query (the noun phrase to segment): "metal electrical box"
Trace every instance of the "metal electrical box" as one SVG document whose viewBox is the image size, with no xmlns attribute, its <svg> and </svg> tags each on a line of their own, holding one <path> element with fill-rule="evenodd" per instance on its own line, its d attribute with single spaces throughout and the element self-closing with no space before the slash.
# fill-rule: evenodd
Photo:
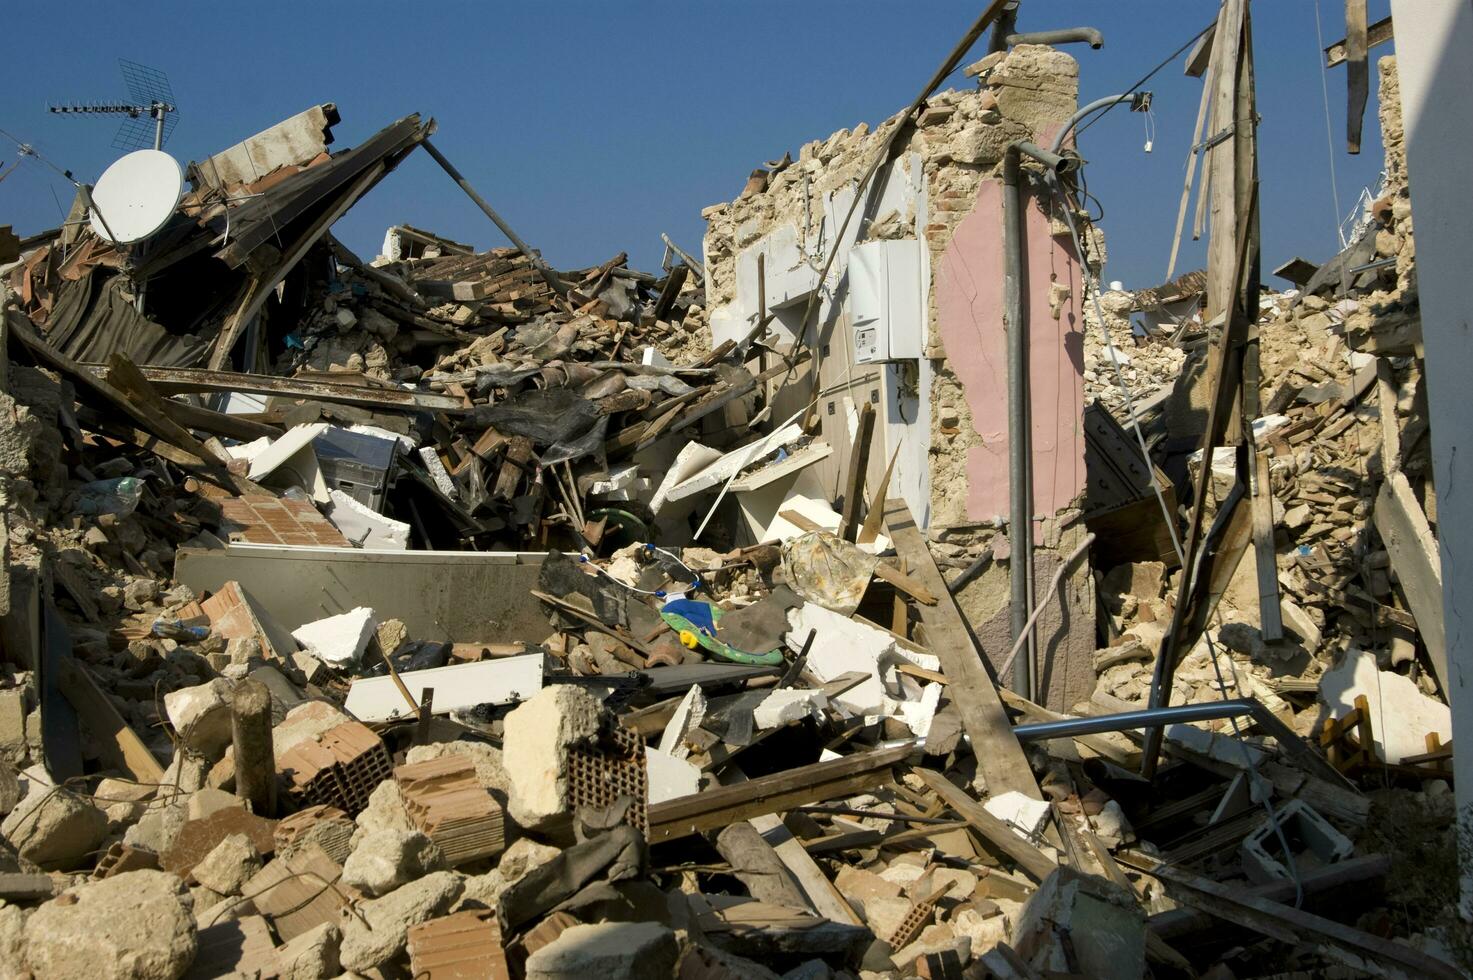
<svg viewBox="0 0 1473 980">
<path fill-rule="evenodd" d="M 849 254 L 848 269 L 851 319 L 856 363 L 869 363 L 921 358 L 924 344 L 924 299 L 922 295 L 921 244 L 918 240 L 868 241 L 853 247 Z"/>
</svg>

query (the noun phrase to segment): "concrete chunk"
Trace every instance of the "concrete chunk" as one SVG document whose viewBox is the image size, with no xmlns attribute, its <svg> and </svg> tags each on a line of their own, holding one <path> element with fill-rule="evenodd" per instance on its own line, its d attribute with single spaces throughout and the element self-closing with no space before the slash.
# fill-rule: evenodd
<svg viewBox="0 0 1473 980">
<path fill-rule="evenodd" d="M 377 626 L 373 610 L 367 607 L 357 607 L 345 613 L 308 623 L 293 631 L 292 636 L 309 652 L 325 663 L 337 667 L 350 666 L 360 660 L 369 642 L 375 635 Z"/>
<path fill-rule="evenodd" d="M 140 870 L 81 885 L 66 891 L 63 898 L 46 903 L 32 914 L 24 927 L 26 963 L 35 975 L 53 980 L 175 980 L 184 974 L 197 953 L 196 928 L 178 877 L 162 871 Z"/>
<path fill-rule="evenodd" d="M 216 678 L 205 684 L 179 689 L 164 696 L 164 705 L 169 721 L 186 745 L 207 756 L 216 757 L 231 740 L 231 693 L 234 685 L 222 678 Z"/>
<path fill-rule="evenodd" d="M 33 782 L 29 793 L 0 824 L 0 832 L 22 857 L 47 870 L 61 870 L 75 867 L 91 852 L 98 848 L 106 834 L 108 822 L 106 814 L 87 799 L 66 790 Z"/>
<path fill-rule="evenodd" d="M 416 830 L 385 829 L 364 834 L 343 866 L 343 881 L 373 896 L 381 896 L 432 871 L 444 869 L 445 861 L 438 846 L 426 835 Z"/>
<path fill-rule="evenodd" d="M 512 817 L 521 826 L 536 829 L 570 813 L 567 771 L 567 751 L 571 746 L 592 740 L 604 724 L 603 705 L 588 692 L 570 685 L 555 685 L 544 689 L 507 715 L 505 720 L 503 759 L 510 778 L 509 810 Z"/>
<path fill-rule="evenodd" d="M 341 965 L 347 970 L 363 972 L 383 964 L 404 950 L 409 928 L 445 913 L 461 894 L 462 885 L 458 875 L 442 870 L 399 888 L 385 896 L 359 905 L 362 918 L 354 916 L 344 917 Z"/>
<path fill-rule="evenodd" d="M 679 951 L 674 932 L 658 923 L 637 923 L 605 923 L 570 927 L 552 942 L 533 953 L 526 963 L 526 980 L 587 980 L 591 976 L 602 980 L 665 980 L 672 975 Z"/>
<path fill-rule="evenodd" d="M 225 896 L 238 895 L 244 883 L 262 869 L 261 855 L 249 838 L 243 834 L 235 834 L 225 838 L 190 872 L 196 881 L 215 892 Z"/>
</svg>

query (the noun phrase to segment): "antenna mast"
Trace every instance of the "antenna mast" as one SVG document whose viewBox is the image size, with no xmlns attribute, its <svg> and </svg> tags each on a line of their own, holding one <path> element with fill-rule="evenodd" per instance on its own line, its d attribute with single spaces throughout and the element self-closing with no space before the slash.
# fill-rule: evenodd
<svg viewBox="0 0 1473 980">
<path fill-rule="evenodd" d="M 178 120 L 178 111 L 168 76 L 161 71 L 132 61 L 119 59 L 119 66 L 129 93 L 130 102 L 74 103 L 48 106 L 49 112 L 61 114 L 124 115 L 124 119 L 112 143 L 114 147 L 125 150 L 152 149 L 159 150 L 171 134 Z"/>
</svg>

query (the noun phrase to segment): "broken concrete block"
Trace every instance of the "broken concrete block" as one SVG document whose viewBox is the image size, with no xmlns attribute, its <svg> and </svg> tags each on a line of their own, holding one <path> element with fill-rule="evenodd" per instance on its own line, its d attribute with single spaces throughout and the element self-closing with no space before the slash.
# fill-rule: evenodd
<svg viewBox="0 0 1473 980">
<path fill-rule="evenodd" d="M 407 884 L 380 898 L 365 902 L 357 907 L 361 916 L 344 917 L 341 959 L 343 968 L 361 973 L 381 965 L 404 950 L 409 928 L 446 912 L 460 895 L 463 887 L 459 877 L 452 872 L 440 871 Z"/>
<path fill-rule="evenodd" d="M 1422 693 L 1414 682 L 1399 673 L 1378 670 L 1375 654 L 1353 648 L 1347 650 L 1340 664 L 1320 678 L 1321 718 L 1341 718 L 1353 710 L 1357 696 L 1365 696 L 1372 716 L 1376 754 L 1386 763 L 1397 764 L 1405 757 L 1426 753 L 1426 734 L 1436 732 L 1445 745 L 1452 740 L 1451 714 L 1448 706 Z"/>
<path fill-rule="evenodd" d="M 1354 853 L 1354 845 L 1322 816 L 1301 799 L 1293 799 L 1275 811 L 1278 824 L 1291 845 L 1302 844 L 1304 848 L 1293 855 L 1294 861 L 1301 866 L 1319 867 L 1346 859 Z M 1260 884 L 1293 879 L 1293 874 L 1273 823 L 1266 821 L 1244 839 L 1240 848 L 1243 870 L 1250 881 Z"/>
<path fill-rule="evenodd" d="M 405 808 L 401 790 L 397 783 L 391 780 L 386 780 L 378 785 L 369 796 L 368 805 L 354 818 L 358 828 L 353 837 L 354 847 L 367 834 L 382 830 L 395 830 L 410 831 L 416 829 Z"/>
<path fill-rule="evenodd" d="M 876 895 L 869 898 L 862 903 L 865 922 L 877 937 L 889 937 L 899 928 L 910 912 L 913 904 L 907 897 L 888 897 L 881 895 Z"/>
<path fill-rule="evenodd" d="M 510 778 L 509 813 L 520 826 L 536 829 L 570 813 L 567 752 L 571 746 L 587 742 L 598 734 L 606 720 L 601 702 L 586 691 L 570 685 L 555 685 L 542 690 L 507 715 L 504 723 L 503 760 Z"/>
<path fill-rule="evenodd" d="M 1038 972 L 1072 972 L 1103 980 L 1135 980 L 1145 974 L 1145 917 L 1132 892 L 1105 879 L 1085 874 L 1066 866 L 1050 873 L 1023 908 L 1014 931 L 1014 950 Z M 1065 945 L 1058 940 L 1060 931 L 1070 937 L 1073 956 L 1066 956 Z"/>
<path fill-rule="evenodd" d="M 108 822 L 106 814 L 88 799 L 64 789 L 48 786 L 32 781 L 30 792 L 0 824 L 0 832 L 22 857 L 47 870 L 63 870 L 75 867 L 91 852 L 99 846 L 106 834 Z"/>
<path fill-rule="evenodd" d="M 273 951 L 277 980 L 324 980 L 340 974 L 340 951 L 342 935 L 340 930 L 334 923 L 323 923 L 295 937 Z"/>
<path fill-rule="evenodd" d="M 0 817 L 7 815 L 14 809 L 21 799 L 21 788 L 17 772 L 12 764 L 7 760 L 0 758 Z"/>
<path fill-rule="evenodd" d="M 355 664 L 360 660 L 370 640 L 374 637 L 377 626 L 372 608 L 358 607 L 344 613 L 308 623 L 293 631 L 292 636 L 309 652 L 328 665 L 340 668 Z"/>
<path fill-rule="evenodd" d="M 685 759 L 675 758 L 646 745 L 645 749 L 648 786 L 648 803 L 652 805 L 696 793 L 699 789 L 701 770 Z"/>
<path fill-rule="evenodd" d="M 384 829 L 363 835 L 343 866 L 343 881 L 373 896 L 381 896 L 432 871 L 444 869 L 445 861 L 437 845 L 426 835 L 416 830 Z"/>
<path fill-rule="evenodd" d="M 186 819 L 191 820 L 202 820 L 222 810 L 243 806 L 243 801 L 235 795 L 216 788 L 206 787 L 192 793 L 186 805 Z"/>
<path fill-rule="evenodd" d="M 259 851 L 245 834 L 235 834 L 227 837 L 208 853 L 204 859 L 194 866 L 191 873 L 196 882 L 223 896 L 238 895 L 243 885 L 261 869 L 263 863 Z"/>
<path fill-rule="evenodd" d="M 26 713 L 26 702 L 25 691 L 23 687 L 0 690 L 0 755 L 15 765 L 23 764 L 28 752 L 25 725 Z"/>
<path fill-rule="evenodd" d="M 197 950 L 196 928 L 178 877 L 162 871 L 139 870 L 76 886 L 34 911 L 25 925 L 25 962 L 35 975 L 53 980 L 98 980 L 103 977 L 175 980 L 191 965 Z"/>
<path fill-rule="evenodd" d="M 663 731 L 658 748 L 660 752 L 678 759 L 684 759 L 690 754 L 690 748 L 685 742 L 686 736 L 702 722 L 707 708 L 707 700 L 698 685 L 693 685 L 687 691 Z"/>
<path fill-rule="evenodd" d="M 351 716 L 326 701 L 309 701 L 288 710 L 284 720 L 273 728 L 273 751 L 279 764 L 283 754 L 302 742 L 310 740 L 352 720 Z"/>
<path fill-rule="evenodd" d="M 787 688 L 773 691 L 757 705 L 753 712 L 753 723 L 758 730 L 777 728 L 808 718 L 821 719 L 828 700 L 822 691 Z"/>
<path fill-rule="evenodd" d="M 486 743 L 466 740 L 448 741 L 410 747 L 406 755 L 406 764 L 414 764 L 440 758 L 449 755 L 459 755 L 470 759 L 474 766 L 477 782 L 486 789 L 501 803 L 505 803 L 510 786 L 510 779 L 503 763 L 502 750 Z"/>
<path fill-rule="evenodd" d="M 990 798 L 985 802 L 984 807 L 989 813 L 1006 823 L 1024 838 L 1040 833 L 1048 818 L 1051 809 L 1047 802 L 1033 799 L 1017 791 L 1010 791 Z"/>
<path fill-rule="evenodd" d="M 108 819 L 110 828 L 118 828 L 136 821 L 144 814 L 146 804 L 154 795 L 155 787 L 124 779 L 104 778 L 98 783 L 93 795 L 95 802 L 103 807 Z"/>
<path fill-rule="evenodd" d="M 5 904 L 0 906 L 0 964 L 15 964 L 17 969 L 23 963 L 24 939 L 24 925 L 32 911 L 15 905 Z M 10 976 L 1 972 L 0 976 Z"/>
<path fill-rule="evenodd" d="M 977 909 L 969 908 L 958 911 L 951 921 L 956 934 L 970 937 L 972 950 L 990 950 L 1000 942 L 1008 941 L 1009 929 L 1007 916 L 1000 914 L 985 916 Z"/>
<path fill-rule="evenodd" d="M 889 881 L 872 872 L 846 864 L 841 866 L 834 880 L 835 887 L 851 906 L 861 910 L 867 900 L 878 897 L 887 898 L 902 898 L 902 889 L 900 885 Z"/>
<path fill-rule="evenodd" d="M 234 685 L 222 678 L 216 678 L 204 684 L 179 689 L 164 695 L 164 704 L 168 719 L 185 745 L 208 757 L 216 758 L 231 740 L 231 696 Z"/>
<path fill-rule="evenodd" d="M 526 874 L 535 868 L 550 861 L 562 852 L 559 848 L 539 843 L 526 837 L 517 840 L 509 846 L 500 858 L 497 869 L 504 883 L 510 884 L 519 880 Z"/>
<path fill-rule="evenodd" d="M 593 925 L 575 925 L 566 930 L 553 941 L 532 954 L 526 963 L 526 980 L 585 980 L 592 975 L 604 980 L 664 980 L 671 976 L 680 951 L 674 933 L 663 925 L 651 922 L 625 923 L 610 922 Z"/>
</svg>

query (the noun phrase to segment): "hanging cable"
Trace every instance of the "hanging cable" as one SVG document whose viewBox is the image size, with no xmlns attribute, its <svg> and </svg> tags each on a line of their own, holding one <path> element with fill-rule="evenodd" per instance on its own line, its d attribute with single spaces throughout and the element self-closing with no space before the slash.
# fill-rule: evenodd
<svg viewBox="0 0 1473 980">
<path fill-rule="evenodd" d="M 1327 143 L 1327 153 L 1334 220 L 1332 224 L 1342 251 L 1348 244 L 1341 228 L 1343 214 L 1338 195 L 1338 184 L 1335 165 L 1335 152 L 1328 90 L 1327 71 L 1324 62 L 1323 54 L 1324 48 L 1320 14 L 1320 1 L 1315 0 L 1315 16 L 1317 41 L 1316 60 L 1319 66 L 1321 79 Z"/>
</svg>

